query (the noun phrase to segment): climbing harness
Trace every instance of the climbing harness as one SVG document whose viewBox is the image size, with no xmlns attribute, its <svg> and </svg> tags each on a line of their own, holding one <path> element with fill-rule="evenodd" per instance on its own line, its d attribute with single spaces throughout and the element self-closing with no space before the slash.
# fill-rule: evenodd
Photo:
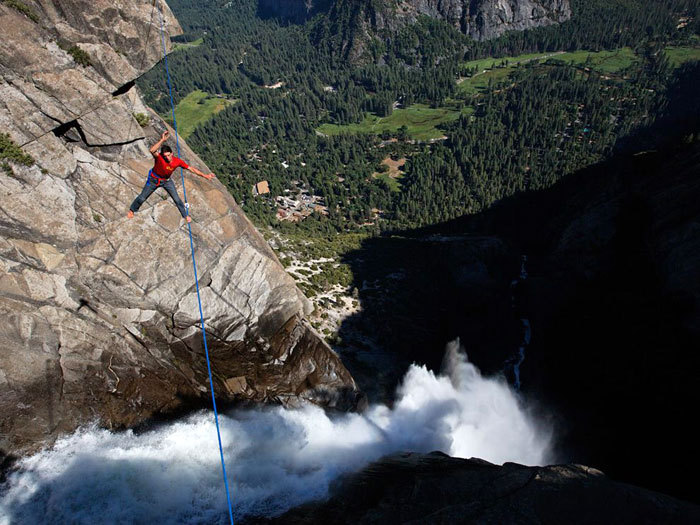
<svg viewBox="0 0 700 525">
<path fill-rule="evenodd" d="M 199 287 L 193 240 L 191 223 L 187 222 L 194 274 L 200 317 L 201 327 L 207 365 L 218 441 L 222 471 L 227 498 L 230 521 L 231 525 L 234 524 L 232 505 L 226 471 L 216 404 L 212 373 L 207 343 L 203 312 Z M 173 127 L 175 134 L 178 159 L 180 156 L 179 136 L 177 130 L 177 125 L 172 90 L 172 85 L 169 71 L 165 41 L 164 20 L 162 9 L 159 9 L 161 25 L 161 38 L 170 99 L 173 122 Z M 187 199 L 183 168 L 180 167 L 185 205 L 189 215 L 189 206 Z"/>
<path fill-rule="evenodd" d="M 151 177 L 155 182 L 156 187 L 158 187 L 162 184 L 164 184 L 170 178 L 162 178 L 155 174 L 152 170 L 149 170 L 146 182 L 148 183 L 150 181 Z M 186 206 L 187 209 L 190 206 Z"/>
</svg>

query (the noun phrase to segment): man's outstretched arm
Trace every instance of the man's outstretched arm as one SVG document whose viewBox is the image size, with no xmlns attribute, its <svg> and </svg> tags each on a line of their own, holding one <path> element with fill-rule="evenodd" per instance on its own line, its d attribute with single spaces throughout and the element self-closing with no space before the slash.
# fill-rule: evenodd
<svg viewBox="0 0 700 525">
<path fill-rule="evenodd" d="M 203 177 L 207 179 L 211 179 L 215 178 L 215 174 L 213 173 L 206 174 L 196 168 L 189 166 L 187 169 L 197 175 Z"/>
<path fill-rule="evenodd" d="M 166 130 L 162 135 L 160 140 L 151 147 L 150 150 L 151 154 L 155 157 L 157 156 L 158 152 L 159 149 L 169 136 L 169 131 Z"/>
</svg>

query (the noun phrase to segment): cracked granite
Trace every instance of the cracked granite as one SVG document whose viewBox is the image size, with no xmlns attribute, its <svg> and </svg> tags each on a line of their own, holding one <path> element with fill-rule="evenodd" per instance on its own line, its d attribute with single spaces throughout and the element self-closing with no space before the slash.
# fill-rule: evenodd
<svg viewBox="0 0 700 525">
<path fill-rule="evenodd" d="M 41 23 L 37 24 L 1 3 L 0 22 L 7 30 L 0 41 L 0 126 L 37 161 L 31 168 L 12 164 L 12 173 L 0 172 L 0 313 L 5 321 L 0 330 L 0 453 L 22 454 L 51 442 L 55 437 L 94 420 L 108 428 L 123 428 L 142 423 L 153 416 L 185 408 L 210 406 L 209 389 L 187 229 L 175 206 L 161 190 L 152 195 L 132 221 L 124 217 L 130 203 L 139 192 L 152 161 L 148 148 L 167 126 L 143 103 L 134 87 L 115 97 L 111 95 L 160 60 L 159 39 L 148 40 L 152 2 L 139 0 L 114 11 L 105 0 L 67 0 L 57 4 L 37 2 Z M 293 404 L 307 400 L 344 409 L 353 407 L 359 396 L 354 381 L 338 358 L 304 319 L 312 307 L 221 183 L 187 175 L 184 181 L 191 206 L 193 236 L 216 391 L 222 401 L 273 401 Z M 78 66 L 56 43 L 79 46 L 94 58 L 94 66 Z M 205 164 L 181 141 L 184 159 L 207 172 Z M 152 123 L 143 129 L 134 120 L 133 112 L 150 113 Z M 166 8 L 166 25 L 176 34 L 180 27 Z"/>
</svg>

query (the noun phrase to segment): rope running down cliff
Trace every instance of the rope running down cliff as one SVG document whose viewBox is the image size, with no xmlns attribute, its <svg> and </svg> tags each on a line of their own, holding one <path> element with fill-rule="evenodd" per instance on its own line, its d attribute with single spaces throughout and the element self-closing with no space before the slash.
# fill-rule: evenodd
<svg viewBox="0 0 700 525">
<path fill-rule="evenodd" d="M 187 222 L 188 229 L 196 289 L 201 323 L 201 327 L 209 378 L 213 408 L 214 412 L 222 471 L 227 498 L 230 521 L 231 525 L 234 524 L 233 512 L 227 476 L 226 471 L 216 404 L 212 372 L 208 350 L 202 306 L 199 287 L 192 232 L 192 224 Z M 169 71 L 165 41 L 164 20 L 162 9 L 159 9 L 161 22 L 161 39 L 169 92 L 173 123 L 173 128 L 175 132 L 177 151 L 178 157 L 180 157 L 180 149 L 172 90 L 172 85 Z M 188 203 L 184 177 L 184 171 L 180 167 L 180 173 L 182 178 L 183 194 L 188 215 L 189 213 L 189 207 Z"/>
</svg>

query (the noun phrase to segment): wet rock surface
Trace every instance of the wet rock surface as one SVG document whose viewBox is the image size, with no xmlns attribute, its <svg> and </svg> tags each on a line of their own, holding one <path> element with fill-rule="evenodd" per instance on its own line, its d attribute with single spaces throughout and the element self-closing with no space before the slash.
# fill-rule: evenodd
<svg viewBox="0 0 700 525">
<path fill-rule="evenodd" d="M 269 523 L 301 524 L 306 523 L 434 523 L 553 524 L 560 523 L 583 524 L 597 523 L 640 524 L 664 523 L 685 524 L 697 523 L 700 518 L 700 507 L 666 496 L 609 479 L 601 471 L 580 465 L 556 465 L 544 467 L 529 467 L 513 463 L 497 466 L 481 460 L 452 458 L 438 452 L 427 454 L 397 454 L 383 458 L 355 474 L 342 478 L 335 484 L 327 501 L 307 504 L 290 511 Z"/>
</svg>

